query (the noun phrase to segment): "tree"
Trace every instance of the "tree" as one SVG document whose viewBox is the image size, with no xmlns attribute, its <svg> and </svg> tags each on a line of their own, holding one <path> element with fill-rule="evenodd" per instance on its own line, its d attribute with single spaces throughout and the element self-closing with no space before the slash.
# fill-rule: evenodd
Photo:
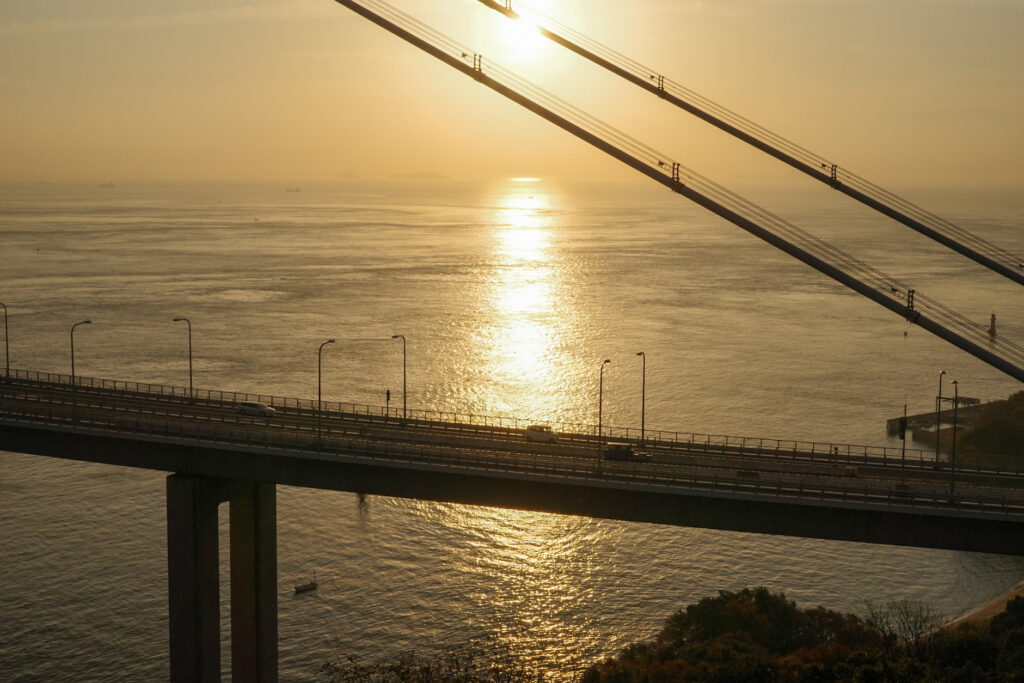
<svg viewBox="0 0 1024 683">
<path fill-rule="evenodd" d="M 320 672 L 330 683 L 541 683 L 545 678 L 543 674 L 527 664 L 503 641 L 491 639 L 484 641 L 472 641 L 465 645 L 430 654 L 421 654 L 414 651 L 405 652 L 393 659 L 366 664 L 357 656 L 342 654 L 322 665 Z"/>
<path fill-rule="evenodd" d="M 964 430 L 958 441 L 963 453 L 983 453 L 1016 457 L 1024 457 L 1024 391 L 1012 395 L 1005 401 L 984 405 L 979 411 L 972 425 Z"/>
<path fill-rule="evenodd" d="M 997 669 L 1006 680 L 1017 681 L 1024 681 L 1024 597 L 1017 596 L 1008 602 L 1003 612 L 992 618 L 989 625 L 989 632 L 999 649 L 997 660 Z"/>
<path fill-rule="evenodd" d="M 918 601 L 901 600 L 888 602 L 882 605 L 870 602 L 866 603 L 866 623 L 873 632 L 879 644 L 887 655 L 892 656 L 905 651 L 919 661 L 925 661 L 931 635 L 935 633 L 942 622 L 941 617 L 928 605 Z"/>
</svg>

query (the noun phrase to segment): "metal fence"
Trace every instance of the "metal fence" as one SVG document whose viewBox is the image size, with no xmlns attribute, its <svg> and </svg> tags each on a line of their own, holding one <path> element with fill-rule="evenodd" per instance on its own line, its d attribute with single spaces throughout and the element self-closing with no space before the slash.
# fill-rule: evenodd
<svg viewBox="0 0 1024 683">
<path fill-rule="evenodd" d="M 859 445 L 829 442 L 792 440 L 645 429 L 642 443 L 674 445 L 692 451 L 722 454 L 809 458 L 831 463 L 894 465 L 904 463 L 909 467 L 923 469 L 936 467 L 934 450 L 926 449 Z M 596 425 L 527 418 L 409 408 L 406 419 L 426 424 L 481 428 L 519 434 L 530 424 L 547 424 L 560 433 L 562 439 L 569 442 L 595 440 L 641 442 L 641 430 L 634 427 L 603 426 L 600 436 Z M 316 414 L 317 400 L 309 399 L 196 388 L 190 393 L 188 387 L 76 376 L 74 380 L 75 387 L 94 392 L 115 392 L 213 404 L 234 404 L 244 401 L 258 401 L 280 410 Z M 321 401 L 321 410 L 324 415 L 334 414 L 398 419 L 403 416 L 400 408 L 331 401 Z M 70 375 L 11 369 L 11 380 L 71 386 Z M 1018 461 L 1009 467 L 983 467 L 979 464 L 972 466 L 971 471 L 1022 475 Z"/>
<path fill-rule="evenodd" d="M 796 481 L 738 472 L 731 476 L 677 465 L 643 462 L 616 462 L 584 456 L 549 456 L 432 444 L 415 444 L 360 440 L 333 430 L 329 425 L 321 431 L 256 420 L 244 424 L 219 420 L 196 420 L 184 405 L 167 404 L 161 416 L 146 414 L 77 414 L 65 403 L 41 403 L 3 409 L 2 421 L 71 429 L 77 432 L 215 444 L 227 449 L 256 448 L 294 455 L 354 458 L 401 467 L 457 468 L 488 472 L 494 475 L 582 481 L 606 486 L 642 484 L 656 489 L 697 489 L 718 494 L 797 499 L 807 501 L 928 508 L 990 514 L 1017 519 L 1024 514 L 1024 496 L 986 495 L 973 491 L 951 495 L 937 487 L 912 491 L 893 487 L 891 482 L 876 482 L 875 487 L 863 480 L 822 480 L 818 478 Z"/>
</svg>

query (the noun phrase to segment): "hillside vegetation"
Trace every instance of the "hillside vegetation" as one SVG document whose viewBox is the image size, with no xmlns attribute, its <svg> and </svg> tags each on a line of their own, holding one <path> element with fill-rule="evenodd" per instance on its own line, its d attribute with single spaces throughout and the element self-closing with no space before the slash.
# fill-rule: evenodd
<svg viewBox="0 0 1024 683">
<path fill-rule="evenodd" d="M 880 606 L 868 605 L 867 616 L 861 617 L 818 608 L 802 610 L 784 596 L 758 587 L 734 592 L 723 591 L 716 597 L 708 597 L 672 615 L 661 632 L 652 640 L 627 646 L 620 654 L 590 668 L 582 677 L 583 683 L 624 683 L 690 681 L 742 682 L 923 681 L 1024 681 L 1024 599 L 1017 597 L 987 625 L 967 624 L 951 629 L 938 629 L 938 617 L 920 603 L 902 601 Z"/>
<path fill-rule="evenodd" d="M 1024 681 L 1024 598 L 1016 597 L 1008 603 L 1005 610 L 987 622 L 939 628 L 940 618 L 924 605 L 907 600 L 880 605 L 867 604 L 864 617 L 819 608 L 801 609 L 783 594 L 756 587 L 706 597 L 669 617 L 660 633 L 651 640 L 631 644 L 615 655 L 577 675 L 521 659 L 506 643 L 476 643 L 434 654 L 406 653 L 393 660 L 370 664 L 343 655 L 323 667 L 320 674 L 333 683 L 522 683 L 575 680 L 581 683 L 770 682 L 816 683 L 835 682 L 983 682 Z"/>
<path fill-rule="evenodd" d="M 1007 401 L 990 404 L 982 407 L 975 419 L 971 427 L 966 428 L 958 439 L 958 450 L 965 455 L 983 453 L 1024 459 L 1024 391 L 1011 395 Z M 1017 460 L 1020 464 L 1024 465 L 1024 460 Z"/>
</svg>

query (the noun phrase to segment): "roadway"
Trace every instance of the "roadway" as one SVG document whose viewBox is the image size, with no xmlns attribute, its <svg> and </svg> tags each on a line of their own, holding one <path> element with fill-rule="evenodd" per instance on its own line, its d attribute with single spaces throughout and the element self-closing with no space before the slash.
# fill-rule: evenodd
<svg viewBox="0 0 1024 683">
<path fill-rule="evenodd" d="M 331 411 L 317 415 L 315 409 L 283 406 L 270 418 L 239 415 L 235 400 L 192 399 L 185 396 L 95 387 L 72 387 L 67 383 L 17 380 L 0 383 L 0 417 L 85 430 L 96 429 L 170 436 L 227 444 L 268 446 L 327 457 L 372 459 L 396 467 L 436 466 L 481 469 L 507 476 L 555 477 L 612 485 L 684 487 L 743 496 L 801 497 L 822 504 L 870 503 L 992 513 L 1013 517 L 1024 514 L 1024 475 L 997 471 L 937 470 L 916 461 L 904 466 L 890 458 L 857 457 L 856 461 L 816 452 L 765 450 L 760 447 L 724 446 L 667 441 L 633 440 L 636 455 L 632 461 L 608 461 L 601 456 L 603 440 L 589 434 L 561 434 L 556 445 L 527 442 L 522 429 L 421 420 Z"/>
</svg>

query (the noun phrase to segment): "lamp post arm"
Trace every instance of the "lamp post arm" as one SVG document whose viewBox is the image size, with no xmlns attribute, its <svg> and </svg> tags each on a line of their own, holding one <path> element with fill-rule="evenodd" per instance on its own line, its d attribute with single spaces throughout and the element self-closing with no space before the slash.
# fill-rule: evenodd
<svg viewBox="0 0 1024 683">
<path fill-rule="evenodd" d="M 403 419 L 407 419 L 407 361 L 406 338 L 403 334 L 393 334 L 392 339 L 402 339 L 403 363 Z"/>
<path fill-rule="evenodd" d="M 942 394 L 942 379 L 946 372 L 942 369 L 939 374 L 938 387 L 938 391 L 936 403 L 936 413 L 935 436 L 936 441 L 935 448 L 935 467 L 939 468 L 940 452 L 940 445 Z"/>
<path fill-rule="evenodd" d="M 610 359 L 605 359 L 601 365 L 599 373 L 599 408 L 598 431 L 598 437 L 600 438 L 603 434 L 602 421 L 603 423 L 603 375 L 605 366 L 611 362 Z"/>
<path fill-rule="evenodd" d="M 9 379 L 10 375 L 9 344 L 8 321 L 8 314 L 6 305 L 4 303 L 0 303 L 0 308 L 3 308 L 4 322 L 4 333 L 5 355 L 5 378 Z"/>
<path fill-rule="evenodd" d="M 75 369 L 74 346 L 74 331 L 79 325 L 91 324 L 91 319 L 87 319 L 73 324 L 70 331 L 70 342 L 71 376 L 73 388 L 75 384 Z"/>
<path fill-rule="evenodd" d="M 642 390 L 641 394 L 642 398 L 641 407 L 641 442 L 645 441 L 645 396 L 646 374 L 646 356 L 645 352 L 641 351 L 635 355 L 642 357 Z"/>
<path fill-rule="evenodd" d="M 194 398 L 193 381 L 193 364 L 192 341 L 191 323 L 188 318 L 181 317 L 172 319 L 175 322 L 186 322 L 187 328 L 188 350 L 189 372 L 189 394 L 190 400 Z"/>
</svg>

